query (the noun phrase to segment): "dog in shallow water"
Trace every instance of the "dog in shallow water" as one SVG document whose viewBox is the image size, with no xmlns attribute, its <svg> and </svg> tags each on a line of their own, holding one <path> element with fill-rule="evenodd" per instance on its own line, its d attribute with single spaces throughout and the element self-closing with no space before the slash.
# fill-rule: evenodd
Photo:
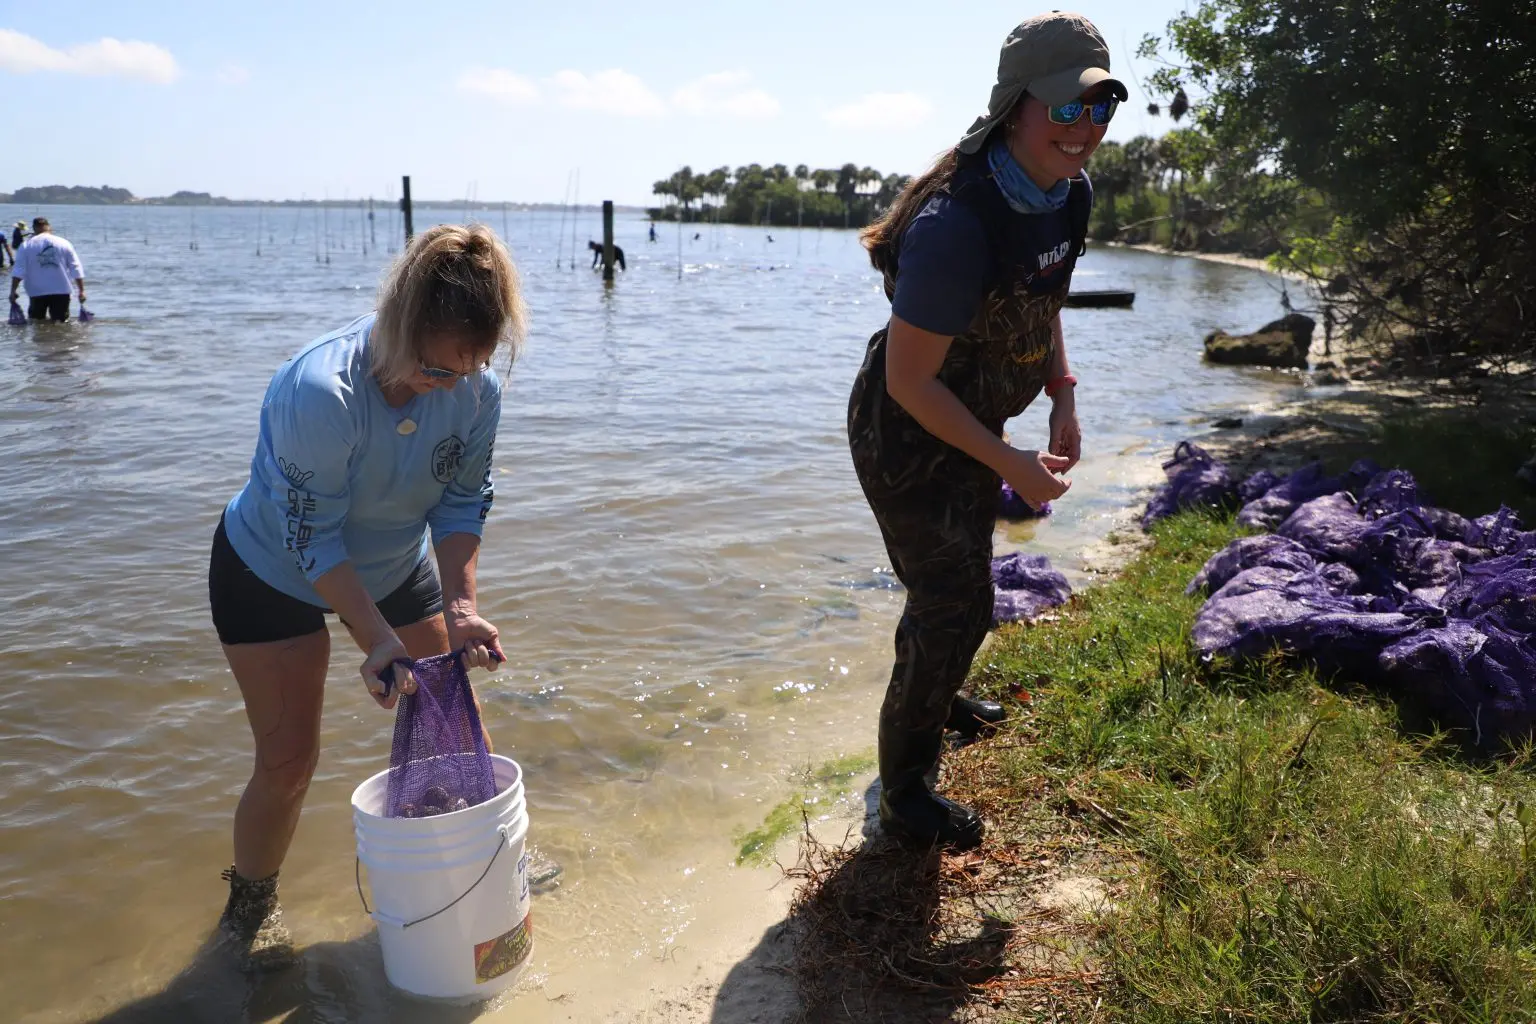
<svg viewBox="0 0 1536 1024">
<path fill-rule="evenodd" d="M 592 268 L 597 268 L 602 257 L 603 245 L 594 241 L 588 241 L 589 248 L 593 253 Z M 620 270 L 627 270 L 624 254 L 621 247 L 615 244 L 613 248 L 615 262 Z"/>
</svg>

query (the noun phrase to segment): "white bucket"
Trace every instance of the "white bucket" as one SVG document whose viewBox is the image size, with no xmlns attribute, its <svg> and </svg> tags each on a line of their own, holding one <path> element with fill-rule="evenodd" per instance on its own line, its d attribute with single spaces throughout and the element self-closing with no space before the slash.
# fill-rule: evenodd
<svg viewBox="0 0 1536 1024">
<path fill-rule="evenodd" d="M 357 787 L 352 796 L 358 860 L 368 871 L 386 976 L 393 986 L 420 997 L 469 1001 L 488 999 L 514 984 L 532 957 L 528 858 L 523 854 L 528 825 L 520 768 L 514 760 L 492 754 L 498 794 L 490 800 L 465 810 L 424 818 L 385 818 L 388 771 L 380 772 Z"/>
</svg>

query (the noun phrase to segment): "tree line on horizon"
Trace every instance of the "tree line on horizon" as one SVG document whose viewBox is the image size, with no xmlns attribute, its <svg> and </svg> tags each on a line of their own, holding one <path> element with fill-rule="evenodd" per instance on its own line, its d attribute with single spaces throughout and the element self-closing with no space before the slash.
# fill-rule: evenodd
<svg viewBox="0 0 1536 1024">
<path fill-rule="evenodd" d="M 668 201 L 662 206 L 648 209 L 653 220 L 703 221 L 742 224 L 862 227 L 874 221 L 887 210 L 909 181 L 911 176 L 881 173 L 873 168 L 849 163 L 837 168 L 813 169 L 802 163 L 792 169 L 782 163 L 765 166 L 755 163 L 733 169 L 724 165 L 708 172 L 696 172 L 688 165 L 653 185 L 653 193 Z"/>
</svg>

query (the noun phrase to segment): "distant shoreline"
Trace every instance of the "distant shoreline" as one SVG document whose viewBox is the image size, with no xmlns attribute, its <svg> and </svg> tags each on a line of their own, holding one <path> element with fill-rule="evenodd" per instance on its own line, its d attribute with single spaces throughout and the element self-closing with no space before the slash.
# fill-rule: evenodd
<svg viewBox="0 0 1536 1024">
<path fill-rule="evenodd" d="M 399 205 L 394 197 L 323 198 L 319 199 L 233 199 L 208 193 L 179 190 L 167 196 L 137 197 L 127 189 L 108 186 L 77 186 L 49 185 L 22 187 L 10 193 L 0 192 L 0 204 L 27 206 L 61 205 L 110 206 L 244 207 L 319 208 L 355 209 L 365 207 L 389 209 Z M 561 210 L 583 212 L 600 212 L 600 204 L 563 204 L 539 202 L 534 203 L 505 201 L 414 199 L 412 207 L 455 208 L 479 210 Z M 615 212 L 644 213 L 645 206 L 615 205 Z"/>
<path fill-rule="evenodd" d="M 1176 250 L 1165 246 L 1149 243 L 1127 243 L 1115 241 L 1091 242 L 1108 247 L 1132 249 L 1169 256 L 1184 257 L 1210 262 L 1243 267 L 1268 273 L 1294 280 L 1302 281 L 1307 280 L 1304 275 L 1294 271 L 1273 266 L 1266 260 L 1235 253 L 1194 250 Z"/>
<path fill-rule="evenodd" d="M 239 207 L 324 208 L 356 210 L 367 205 L 368 200 L 231 200 L 225 199 L 209 202 L 187 201 L 155 198 L 118 202 L 105 202 L 85 200 L 18 200 L 0 195 L 0 205 L 26 206 L 140 207 L 216 208 Z M 532 211 L 561 211 L 587 213 L 601 213 L 600 204 L 584 204 L 574 205 L 554 203 L 495 202 L 475 201 L 467 206 L 472 212 L 509 210 L 513 212 Z M 465 208 L 464 200 L 412 200 L 413 209 Z M 398 207 L 398 200 L 375 198 L 374 210 L 387 210 Z M 647 207 L 615 204 L 614 213 L 646 213 Z"/>
</svg>

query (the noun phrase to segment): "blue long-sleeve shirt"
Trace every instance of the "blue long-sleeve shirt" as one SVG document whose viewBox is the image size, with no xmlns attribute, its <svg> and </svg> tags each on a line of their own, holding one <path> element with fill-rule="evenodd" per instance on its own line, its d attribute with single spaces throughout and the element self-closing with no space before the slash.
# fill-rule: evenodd
<svg viewBox="0 0 1536 1024">
<path fill-rule="evenodd" d="M 404 407 L 390 408 L 368 367 L 367 342 L 375 317 L 372 313 L 311 343 L 276 371 L 262 403 L 259 438 L 248 483 L 225 508 L 226 533 L 234 550 L 259 578 L 286 595 L 326 608 L 312 581 L 350 559 L 370 597 L 379 601 L 403 583 L 428 552 L 428 535 L 435 544 L 451 532 L 479 535 L 493 500 L 491 456 L 501 409 L 501 386 L 494 372 L 485 371 L 411 399 Z"/>
</svg>

